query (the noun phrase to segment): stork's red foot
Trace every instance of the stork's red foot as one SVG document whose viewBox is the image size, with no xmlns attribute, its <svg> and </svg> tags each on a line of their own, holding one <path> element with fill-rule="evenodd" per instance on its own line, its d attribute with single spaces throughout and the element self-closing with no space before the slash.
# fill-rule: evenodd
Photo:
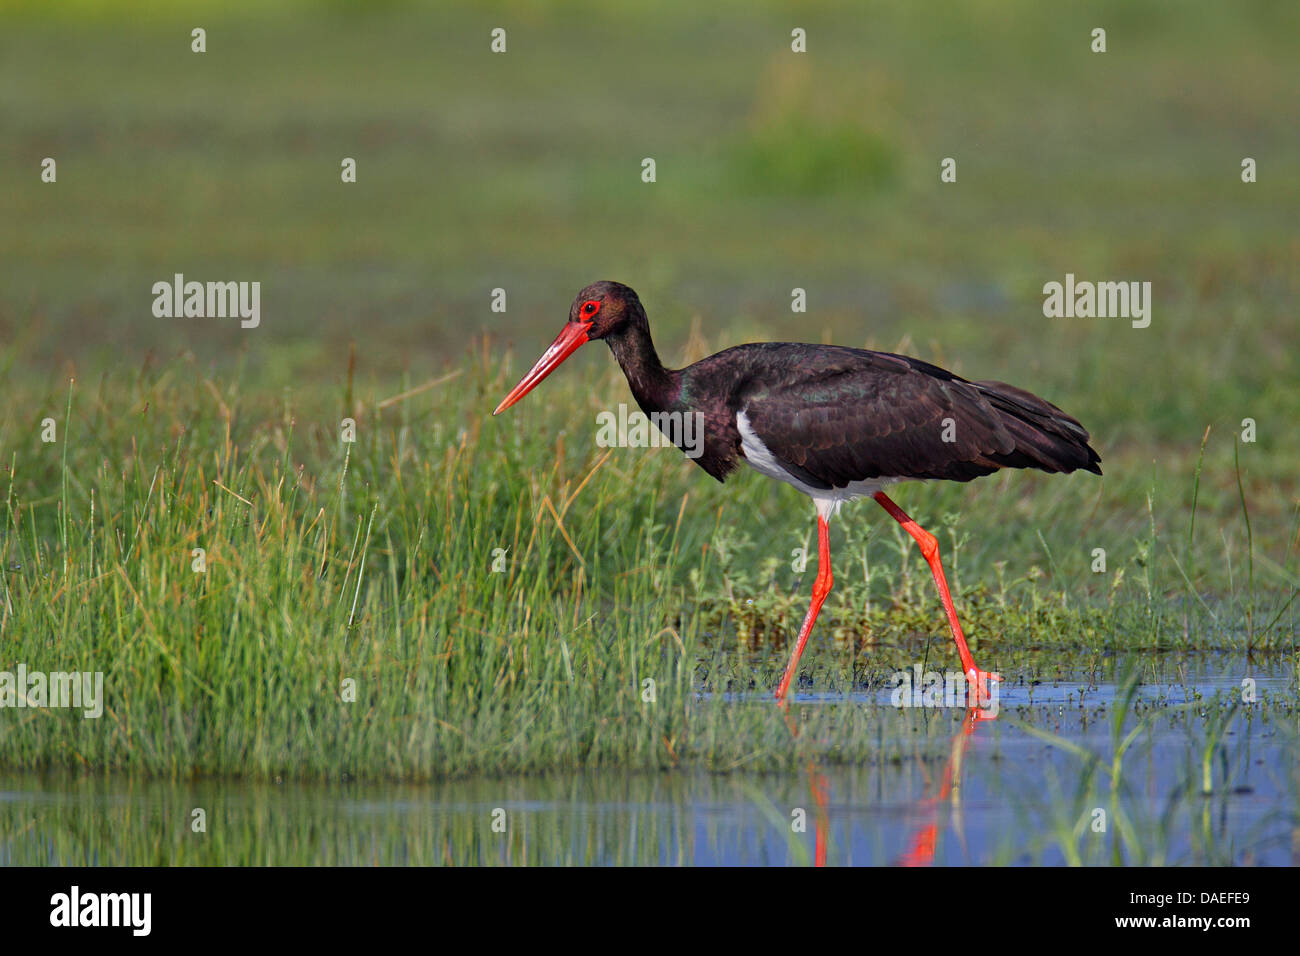
<svg viewBox="0 0 1300 956">
<path fill-rule="evenodd" d="M 968 701 L 970 705 L 976 712 L 975 720 L 993 719 L 996 715 L 996 711 L 989 712 L 988 705 L 992 698 L 989 683 L 994 682 L 1000 683 L 1003 679 L 1000 674 L 993 672 L 988 672 L 972 667 L 966 673 L 968 693 L 972 695 Z"/>
</svg>

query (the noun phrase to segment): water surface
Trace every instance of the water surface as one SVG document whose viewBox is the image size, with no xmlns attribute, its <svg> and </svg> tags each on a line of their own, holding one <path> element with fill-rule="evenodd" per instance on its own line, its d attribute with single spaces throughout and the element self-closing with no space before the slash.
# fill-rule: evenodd
<svg viewBox="0 0 1300 956">
<path fill-rule="evenodd" d="M 660 773 L 595 772 L 503 779 L 472 779 L 431 784 L 183 782 L 29 774 L 0 774 L 0 864 L 594 865 L 1131 864 L 1293 864 L 1300 861 L 1300 797 L 1293 665 L 1204 658 L 1139 686 L 1117 738 L 1112 720 L 1124 697 L 1118 684 L 1088 679 L 1002 686 L 997 720 L 967 721 L 964 709 L 900 710 L 889 705 L 889 691 L 869 690 L 842 697 L 796 696 L 788 714 L 792 729 L 821 708 L 869 708 L 889 755 L 846 764 L 821 754 L 790 773 L 679 771 Z M 1237 706 L 1243 672 L 1255 678 L 1258 703 Z M 1141 725 L 1117 764 L 1116 742 Z M 794 735 L 791 748 L 816 744 Z M 1202 793 L 1208 754 L 1210 789 Z M 757 697 L 733 705 L 759 706 Z"/>
</svg>

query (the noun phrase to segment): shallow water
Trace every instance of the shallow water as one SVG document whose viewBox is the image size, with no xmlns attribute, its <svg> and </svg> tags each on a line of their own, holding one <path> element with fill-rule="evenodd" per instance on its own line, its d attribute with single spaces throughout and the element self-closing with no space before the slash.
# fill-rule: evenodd
<svg viewBox="0 0 1300 956">
<path fill-rule="evenodd" d="M 614 772 L 457 781 L 429 785 L 186 783 L 24 774 L 0 776 L 0 864 L 468 864 L 725 865 L 1046 863 L 1246 864 L 1291 865 L 1300 862 L 1300 794 L 1293 664 L 1286 660 L 1249 664 L 1243 660 L 1206 659 L 1141 685 L 1118 738 L 1111 733 L 1118 687 L 1086 680 L 1002 685 L 997 719 L 966 722 L 961 709 L 898 710 L 881 690 L 836 697 L 797 696 L 789 713 L 792 727 L 821 707 L 869 707 L 892 756 L 851 766 L 821 763 L 787 774 L 682 772 L 633 774 Z M 1254 677 L 1260 703 L 1236 708 L 1243 673 Z M 1115 742 L 1142 724 L 1113 774 Z M 1212 769 L 1210 793 L 1201 793 L 1206 752 Z M 1219 722 L 1225 731 L 1212 747 L 1206 740 Z M 1096 763 L 1073 747 L 1097 754 Z"/>
</svg>

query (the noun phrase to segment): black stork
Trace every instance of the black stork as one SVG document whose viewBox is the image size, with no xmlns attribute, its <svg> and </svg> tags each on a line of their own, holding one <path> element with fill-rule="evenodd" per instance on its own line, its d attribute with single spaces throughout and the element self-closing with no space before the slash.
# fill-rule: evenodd
<svg viewBox="0 0 1300 956">
<path fill-rule="evenodd" d="M 813 499 L 817 513 L 819 564 L 809 608 L 775 696 L 783 702 L 812 628 L 833 583 L 828 523 L 844 501 L 870 495 L 915 539 L 934 576 L 971 692 L 987 701 L 987 681 L 1001 678 L 977 668 L 962 632 L 940 560 L 938 542 L 886 495 L 884 488 L 907 479 L 968 481 L 1003 468 L 1033 468 L 1054 473 L 1083 469 L 1100 475 L 1099 459 L 1083 426 L 1056 406 L 1020 388 L 993 381 L 972 382 L 926 362 L 900 355 L 845 347 L 789 343 L 756 343 L 729 348 L 678 371 L 664 367 L 653 345 L 646 313 L 634 289 L 614 281 L 599 281 L 582 290 L 572 304 L 567 322 L 551 346 L 494 410 L 497 415 L 517 402 L 587 341 L 604 339 L 620 365 L 640 409 L 658 423 L 680 420 L 666 413 L 698 414 L 705 437 L 693 460 L 720 482 L 743 460 L 762 474 L 790 484 Z M 682 448 L 683 429 L 662 427 L 669 439 Z"/>
</svg>

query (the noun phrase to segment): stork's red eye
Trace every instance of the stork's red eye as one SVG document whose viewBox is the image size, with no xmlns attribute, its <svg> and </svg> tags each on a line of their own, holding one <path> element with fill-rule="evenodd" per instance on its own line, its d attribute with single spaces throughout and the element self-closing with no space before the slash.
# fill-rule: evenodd
<svg viewBox="0 0 1300 956">
<path fill-rule="evenodd" d="M 591 317 L 596 314 L 600 307 L 600 302 L 596 300 L 588 300 L 581 306 L 580 314 L 585 317 Z"/>
</svg>

